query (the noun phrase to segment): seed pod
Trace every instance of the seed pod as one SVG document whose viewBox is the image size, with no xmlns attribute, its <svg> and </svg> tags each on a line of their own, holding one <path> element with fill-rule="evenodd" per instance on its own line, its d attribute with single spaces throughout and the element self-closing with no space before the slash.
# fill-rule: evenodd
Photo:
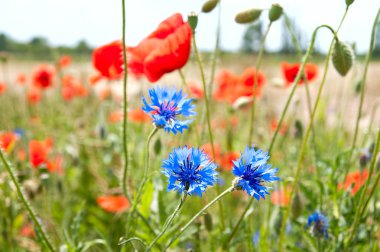
<svg viewBox="0 0 380 252">
<path fill-rule="evenodd" d="M 244 24 L 253 22 L 259 19 L 260 15 L 261 15 L 262 11 L 261 9 L 251 9 L 238 13 L 235 17 L 235 21 L 240 24 Z"/>
<path fill-rule="evenodd" d="M 354 1 L 355 0 L 345 0 L 347 7 L 351 5 Z"/>
<path fill-rule="evenodd" d="M 198 23 L 198 16 L 195 12 L 191 12 L 188 16 L 188 22 L 194 34 Z"/>
<path fill-rule="evenodd" d="M 272 4 L 272 5 L 269 11 L 268 16 L 270 21 L 273 22 L 277 20 L 282 16 L 283 12 L 283 8 L 278 4 Z"/>
<path fill-rule="evenodd" d="M 203 6 L 202 7 L 202 12 L 207 13 L 211 12 L 217 5 L 219 2 L 219 0 L 210 0 L 206 2 L 205 2 Z"/>
<path fill-rule="evenodd" d="M 301 121 L 297 119 L 295 122 L 295 138 L 299 138 L 298 139 L 302 138 L 303 134 L 303 126 Z"/>
<path fill-rule="evenodd" d="M 354 54 L 351 47 L 347 44 L 343 42 L 336 40 L 335 42 L 334 49 L 332 55 L 332 61 L 335 68 L 338 72 L 340 75 L 345 76 L 348 72 L 352 66 L 354 61 Z"/>
</svg>

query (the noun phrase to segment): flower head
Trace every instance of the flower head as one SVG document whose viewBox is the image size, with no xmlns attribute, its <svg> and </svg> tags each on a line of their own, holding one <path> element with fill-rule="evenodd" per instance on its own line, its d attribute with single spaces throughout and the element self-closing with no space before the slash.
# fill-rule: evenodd
<svg viewBox="0 0 380 252">
<path fill-rule="evenodd" d="M 120 213 L 124 212 L 129 208 L 130 204 L 127 198 L 121 195 L 119 196 L 107 195 L 109 196 L 99 196 L 97 199 L 97 204 L 103 209 L 108 212 L 113 213 Z"/>
<path fill-rule="evenodd" d="M 13 132 L 2 132 L 4 133 L 0 133 L 0 148 L 4 150 L 9 153 L 12 149 L 15 143 L 18 139 L 19 138 L 17 134 Z"/>
<path fill-rule="evenodd" d="M 1 82 L 0 83 L 0 95 L 4 93 L 6 91 L 7 87 L 5 83 Z"/>
<path fill-rule="evenodd" d="M 49 65 L 39 65 L 35 70 L 32 78 L 34 87 L 40 88 L 41 89 L 45 89 L 50 87 L 53 85 L 54 73 L 54 68 Z"/>
<path fill-rule="evenodd" d="M 190 25 L 186 22 L 184 22 L 181 14 L 177 13 L 160 23 L 157 29 L 144 39 L 135 47 L 128 47 L 128 69 L 137 76 L 141 75 L 145 75 L 150 82 L 156 82 L 165 74 L 181 68 L 187 63 L 190 55 L 192 31 Z"/>
<path fill-rule="evenodd" d="M 122 78 L 123 72 L 124 71 L 123 66 L 123 57 L 122 55 L 123 45 L 121 41 L 115 41 L 113 42 L 94 49 L 92 57 L 93 66 L 97 69 L 101 76 L 107 79 L 112 80 L 116 80 Z"/>
<path fill-rule="evenodd" d="M 328 226 L 329 226 L 328 222 L 328 218 L 324 215 L 323 214 L 316 211 L 312 214 L 308 216 L 308 220 L 307 227 L 311 227 L 312 225 L 312 231 L 315 235 L 320 236 L 325 236 L 325 238 L 328 238 Z"/>
<path fill-rule="evenodd" d="M 172 131 L 175 135 L 178 131 L 182 133 L 183 129 L 187 129 L 189 124 L 193 121 L 191 120 L 180 121 L 178 117 L 182 115 L 182 116 L 187 117 L 191 116 L 196 115 L 194 110 L 195 106 L 191 104 L 193 99 L 186 99 L 187 95 L 182 93 L 182 90 L 178 91 L 175 90 L 174 87 L 170 88 L 158 86 L 149 90 L 149 94 L 151 102 L 149 105 L 147 101 L 144 96 L 142 99 L 144 105 L 142 106 L 143 111 L 151 116 L 156 127 L 163 128 L 168 132 Z"/>
<path fill-rule="evenodd" d="M 351 192 L 351 195 L 354 196 L 360 189 L 365 183 L 369 176 L 369 171 L 367 170 L 363 170 L 361 171 L 355 171 L 348 173 L 348 174 L 344 183 L 339 183 L 338 185 L 338 189 L 344 189 Z"/>
<path fill-rule="evenodd" d="M 286 82 L 286 87 L 289 87 L 295 81 L 296 77 L 297 76 L 301 66 L 299 63 L 291 64 L 285 62 L 281 64 L 282 71 Z M 315 64 L 309 63 L 305 65 L 304 71 L 307 81 L 311 81 L 315 79 L 317 76 L 318 72 L 318 68 Z M 299 82 L 299 85 L 303 84 L 304 82 L 302 77 Z"/>
<path fill-rule="evenodd" d="M 265 199 L 265 194 L 269 195 L 268 191 L 269 187 L 265 186 L 263 182 L 271 182 L 276 181 L 281 179 L 275 175 L 279 169 L 271 169 L 271 165 L 267 163 L 269 157 L 267 153 L 260 150 L 255 151 L 255 149 L 247 146 L 244 155 L 242 152 L 240 158 L 233 162 L 234 166 L 232 170 L 233 174 L 238 177 L 236 181 L 236 187 L 247 192 L 249 195 L 255 197 L 258 201 L 261 197 Z"/>
<path fill-rule="evenodd" d="M 186 146 L 175 149 L 169 154 L 169 158 L 163 161 L 162 168 L 163 168 L 162 172 L 168 179 L 168 190 L 174 190 L 180 193 L 186 191 L 188 195 L 196 194 L 202 197 L 202 193 L 206 190 L 207 186 L 211 186 L 216 183 L 217 179 L 216 164 L 210 161 L 208 155 L 198 148 L 190 148 Z"/>
</svg>

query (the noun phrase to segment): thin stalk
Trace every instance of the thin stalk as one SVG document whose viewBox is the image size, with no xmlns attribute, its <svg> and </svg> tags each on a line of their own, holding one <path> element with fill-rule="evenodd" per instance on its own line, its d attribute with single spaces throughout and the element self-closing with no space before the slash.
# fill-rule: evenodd
<svg viewBox="0 0 380 252">
<path fill-rule="evenodd" d="M 131 222 L 134 217 L 138 203 L 142 195 L 143 190 L 147 181 L 148 181 L 148 176 L 150 156 L 150 143 L 153 136 L 158 132 L 159 128 L 155 127 L 150 134 L 147 139 L 146 144 L 146 156 L 144 170 L 143 177 L 139 187 L 137 191 L 136 197 L 134 199 L 131 208 L 130 214 L 128 215 L 127 222 L 127 235 L 129 232 L 129 230 Z"/>
<path fill-rule="evenodd" d="M 215 158 L 215 153 L 213 136 L 211 127 L 210 110 L 210 106 L 208 97 L 207 92 L 205 76 L 204 71 L 197 46 L 195 35 L 193 37 L 193 46 L 196 57 L 197 62 L 200 69 L 204 94 L 205 105 L 206 113 L 206 117 L 209 136 L 212 152 L 212 156 L 214 160 Z M 224 213 L 222 201 L 218 203 L 219 207 L 219 210 L 221 226 L 221 227 L 223 231 L 225 227 L 224 217 Z M 216 185 L 216 190 L 219 195 L 220 191 L 219 185 Z"/>
<path fill-rule="evenodd" d="M 264 52 L 265 46 L 265 42 L 271 26 L 272 22 L 271 21 L 268 25 L 263 37 L 262 36 L 261 44 L 258 56 L 256 63 L 255 70 L 256 72 L 254 76 L 253 95 L 253 99 L 251 109 L 250 121 L 249 134 L 248 141 L 248 145 L 251 146 L 252 142 L 253 135 L 254 121 L 255 115 L 256 93 L 258 90 L 257 84 L 258 80 L 259 71 L 262 61 L 262 57 Z"/>
<path fill-rule="evenodd" d="M 165 251 L 169 248 L 174 241 L 179 238 L 186 229 L 202 214 L 209 208 L 225 196 L 233 191 L 234 191 L 234 186 L 232 186 L 230 187 L 220 194 L 210 202 L 196 214 L 194 215 L 190 221 L 181 228 L 178 232 L 169 242 L 166 246 L 164 250 Z"/>
<path fill-rule="evenodd" d="M 373 125 L 374 119 L 375 121 L 375 116 L 379 106 L 380 106 L 380 97 L 375 103 L 372 108 L 371 114 L 370 117 L 370 123 L 368 127 L 368 130 L 364 138 L 363 137 L 362 145 L 364 145 L 367 141 L 368 137 L 371 133 Z"/>
<path fill-rule="evenodd" d="M 284 217 L 282 220 L 282 227 L 281 225 L 279 244 L 278 250 L 281 251 L 283 250 L 283 245 L 286 226 L 286 223 L 289 216 L 291 204 L 293 199 L 293 195 L 296 188 L 300 173 L 306 148 L 311 131 L 311 130 L 319 103 L 325 82 L 326 82 L 327 72 L 333 47 L 333 43 L 331 43 L 330 48 L 328 54 L 326 58 L 324 72 L 321 84 L 319 88 L 316 100 L 310 120 L 305 136 L 303 140 L 298 160 L 297 165 L 296 171 L 292 187 L 290 187 L 294 189 L 290 193 L 290 202 L 288 206 L 285 211 Z M 318 30 L 323 27 L 328 29 L 333 32 L 335 40 L 337 39 L 335 31 L 330 27 L 325 25 L 321 25 L 316 28 L 313 33 L 312 39 L 307 54 L 306 52 L 304 63 L 301 68 L 303 68 L 308 60 L 315 42 L 315 40 Z M 297 78 L 302 76 L 303 69 L 301 69 L 297 76 Z"/>
<path fill-rule="evenodd" d="M 221 26 L 221 1 L 219 1 L 218 8 L 218 20 L 216 34 L 215 46 L 212 60 L 211 73 L 209 83 L 209 92 L 208 90 L 210 100 L 212 99 L 213 87 L 213 83 L 215 76 L 216 67 L 216 63 L 219 53 L 220 40 Z"/>
<path fill-rule="evenodd" d="M 188 94 L 191 95 L 191 92 L 189 87 L 186 81 L 185 76 L 182 70 L 183 69 L 179 69 L 178 71 L 181 79 L 182 85 L 185 87 Z"/>
<path fill-rule="evenodd" d="M 379 19 L 380 12 L 380 8 L 379 8 L 372 28 L 370 45 L 365 61 L 365 66 L 361 82 L 361 87 L 360 100 L 357 118 L 356 121 L 354 135 L 352 145 L 350 150 L 351 156 L 350 164 L 352 161 L 354 155 L 352 155 L 354 151 L 356 144 L 358 135 L 359 125 L 360 120 L 362 116 L 362 111 L 364 100 L 365 91 L 365 87 L 368 69 L 370 58 L 371 60 L 372 53 L 374 46 L 375 37 L 377 24 Z M 345 179 L 346 179 L 348 172 L 348 168 L 345 175 Z M 349 168 L 349 164 L 347 167 Z"/>
<path fill-rule="evenodd" d="M 122 0 L 122 31 L 123 61 L 124 67 L 123 90 L 123 139 L 124 161 L 124 166 L 122 182 L 122 189 L 124 194 L 128 199 L 130 202 L 130 196 L 128 192 L 127 186 L 127 182 L 129 163 L 128 149 L 127 138 L 128 129 L 127 114 L 128 103 L 127 94 L 127 80 L 128 76 L 127 65 L 126 44 L 125 31 L 125 0 Z"/>
<path fill-rule="evenodd" d="M 41 237 L 41 238 L 48 249 L 50 251 L 55 251 L 54 247 L 53 246 L 49 240 L 45 230 L 42 225 L 38 219 L 37 215 L 32 208 L 25 195 L 17 179 L 16 173 L 6 159 L 3 153 L 3 149 L 2 151 L 0 147 L 0 156 L 1 160 L 9 175 L 16 189 L 18 195 L 22 203 L 26 209 Z"/>
<path fill-rule="evenodd" d="M 360 199 L 357 210 L 355 214 L 352 231 L 350 233 L 346 246 L 348 247 L 350 244 L 356 232 L 359 223 L 360 217 L 362 217 L 371 197 L 373 196 L 373 192 L 377 185 L 380 175 L 380 173 L 378 174 L 374 185 L 368 198 L 366 203 L 364 203 L 365 197 L 371 178 L 376 163 L 377 155 L 378 151 L 379 153 L 380 139 L 380 129 L 378 129 L 378 131 L 376 143 L 370 165 L 369 175 L 370 175 L 368 179 L 367 179 L 363 189 L 361 192 Z"/>
<path fill-rule="evenodd" d="M 157 242 L 164 234 L 170 226 L 172 223 L 175 217 L 178 213 L 182 207 L 187 197 L 187 191 L 184 191 L 183 196 L 182 196 L 179 204 L 173 213 L 168 219 L 165 224 L 162 231 L 159 233 L 153 241 L 148 247 L 145 251 L 147 252 L 150 251 Z"/>
</svg>

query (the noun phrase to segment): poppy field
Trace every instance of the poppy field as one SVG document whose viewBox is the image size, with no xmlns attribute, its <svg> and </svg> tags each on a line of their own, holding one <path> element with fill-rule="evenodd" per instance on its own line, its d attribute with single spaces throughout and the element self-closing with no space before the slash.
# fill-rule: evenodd
<svg viewBox="0 0 380 252">
<path fill-rule="evenodd" d="M 266 9 L 247 9 L 237 13 L 233 21 L 245 27 L 264 19 L 266 24 L 256 53 L 224 53 L 220 47 L 220 9 L 224 1 L 208 0 L 187 15 L 176 13 L 162 17 L 162 21 L 135 45 L 130 45 L 125 27 L 125 1 L 120 0 L 120 13 L 123 23 L 119 38 L 93 49 L 90 62 L 79 60 L 70 54 L 60 54 L 52 61 L 14 60 L 9 52 L 0 52 L 0 251 L 250 251 L 380 251 L 380 118 L 378 110 L 380 103 L 379 73 L 380 65 L 372 56 L 380 28 L 380 8 L 375 16 L 367 16 L 373 25 L 367 53 L 357 56 L 354 49 L 339 33 L 356 1 L 341 0 L 345 6 L 339 25 L 321 24 L 311 31 L 306 50 L 302 49 L 289 19 L 286 8 L 274 3 Z M 266 52 L 267 35 L 282 19 L 295 50 L 293 54 L 274 55 Z M 198 49 L 197 38 L 207 35 L 197 32 L 204 16 L 219 11 L 219 21 L 214 33 L 207 34 L 215 43 L 215 50 L 208 52 Z M 327 54 L 316 54 L 316 38 L 321 30 L 329 33 Z"/>
</svg>

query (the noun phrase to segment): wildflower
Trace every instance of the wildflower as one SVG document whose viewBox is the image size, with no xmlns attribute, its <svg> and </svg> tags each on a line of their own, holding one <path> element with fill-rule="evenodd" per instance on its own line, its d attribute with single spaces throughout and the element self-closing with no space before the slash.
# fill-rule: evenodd
<svg viewBox="0 0 380 252">
<path fill-rule="evenodd" d="M 212 145 L 209 143 L 203 145 L 199 148 L 207 155 L 208 155 L 209 159 L 213 159 L 215 163 L 220 164 L 222 160 L 222 152 L 221 148 L 218 144 L 214 143 L 214 152 L 215 156 L 213 156 Z"/>
<path fill-rule="evenodd" d="M 299 63 L 291 64 L 285 62 L 281 64 L 282 72 L 286 82 L 286 87 L 289 87 L 294 82 L 299 71 L 301 66 Z M 318 68 L 315 64 L 309 63 L 307 65 L 306 63 L 304 70 L 305 76 L 308 82 L 314 80 L 317 76 L 318 72 Z M 303 78 L 301 78 L 299 82 L 299 85 L 303 84 L 304 82 Z"/>
<path fill-rule="evenodd" d="M 181 193 L 185 190 L 189 196 L 195 194 L 201 196 L 208 186 L 211 186 L 215 184 L 217 180 L 216 164 L 210 161 L 208 155 L 198 148 L 190 148 L 186 146 L 175 149 L 169 154 L 169 158 L 163 161 L 162 168 L 163 168 L 162 172 L 168 179 L 168 190 L 174 190 Z"/>
<path fill-rule="evenodd" d="M 40 65 L 35 69 L 33 74 L 32 77 L 34 87 L 40 88 L 41 89 L 45 89 L 50 87 L 53 85 L 54 71 L 52 67 L 48 65 Z"/>
<path fill-rule="evenodd" d="M 290 201 L 290 188 L 285 189 L 287 190 L 282 189 L 277 191 L 272 192 L 271 197 L 271 202 L 275 205 L 279 206 L 283 206 L 284 207 L 289 205 Z"/>
<path fill-rule="evenodd" d="M 27 99 L 30 104 L 34 104 L 38 103 L 41 99 L 41 92 L 36 88 L 33 88 L 29 89 L 26 95 Z"/>
<path fill-rule="evenodd" d="M 133 122 L 140 123 L 145 123 L 150 122 L 151 118 L 145 113 L 144 112 L 141 108 L 137 108 L 139 109 L 135 109 L 128 112 L 128 119 Z"/>
<path fill-rule="evenodd" d="M 124 212 L 129 208 L 130 204 L 127 198 L 121 195 L 117 196 L 110 195 L 108 196 L 99 196 L 96 201 L 99 206 L 106 211 L 112 213 L 120 213 Z"/>
<path fill-rule="evenodd" d="M 221 166 L 222 170 L 228 171 L 232 170 L 233 165 L 233 161 L 237 159 L 239 155 L 239 153 L 235 151 L 230 151 L 232 152 L 227 152 L 223 154 L 222 159 L 220 166 Z"/>
<path fill-rule="evenodd" d="M 29 143 L 29 154 L 30 164 L 35 168 L 39 167 L 39 166 L 47 163 L 47 158 L 49 149 L 50 149 L 46 143 L 46 142 L 34 140 L 31 140 Z"/>
<path fill-rule="evenodd" d="M 106 78 L 110 80 L 116 80 L 122 78 L 123 72 L 122 41 L 115 41 L 113 42 L 97 48 L 93 52 L 92 59 L 93 65 L 99 72 L 101 76 Z"/>
<path fill-rule="evenodd" d="M 184 22 L 181 14 L 177 13 L 160 23 L 156 30 L 143 40 L 135 47 L 128 47 L 128 69 L 137 76 L 140 75 L 145 75 L 149 81 L 156 82 L 165 74 L 181 68 L 187 63 L 190 55 L 192 31 L 190 25 L 186 22 Z"/>
<path fill-rule="evenodd" d="M 274 117 L 271 121 L 271 123 L 270 127 L 272 132 L 275 132 L 278 126 L 278 122 Z M 283 123 L 282 124 L 280 130 L 279 128 L 279 132 L 281 135 L 285 135 L 287 133 L 288 129 L 288 128 L 287 124 Z"/>
<path fill-rule="evenodd" d="M 51 160 L 47 161 L 46 166 L 47 170 L 51 173 L 58 173 L 62 174 L 63 173 L 63 169 L 62 165 L 63 161 L 63 157 L 62 156 L 58 156 Z"/>
<path fill-rule="evenodd" d="M 364 170 L 362 171 L 358 171 L 350 172 L 347 176 L 345 182 L 342 184 L 341 182 L 338 186 L 338 189 L 344 189 L 351 192 L 351 195 L 354 196 L 364 184 L 367 179 L 368 179 L 369 175 L 369 174 L 368 170 Z"/>
<path fill-rule="evenodd" d="M 323 214 L 316 211 L 312 214 L 308 216 L 308 221 L 306 226 L 309 227 L 313 226 L 312 227 L 312 232 L 317 236 L 323 236 L 326 238 L 328 238 L 328 226 L 329 226 L 328 222 L 328 218 L 324 215 Z"/>
<path fill-rule="evenodd" d="M 4 93 L 6 91 L 7 87 L 5 83 L 1 82 L 0 83 L 0 95 Z"/>
<path fill-rule="evenodd" d="M 26 82 L 26 78 L 25 74 L 21 73 L 19 74 L 18 75 L 16 79 L 16 82 L 20 85 L 24 85 Z"/>
<path fill-rule="evenodd" d="M 88 83 L 91 85 L 95 85 L 102 79 L 102 75 L 98 74 L 94 74 L 96 75 L 92 75 L 88 77 Z"/>
<path fill-rule="evenodd" d="M 18 135 L 13 132 L 2 132 L 4 133 L 0 133 L 0 148 L 4 150 L 5 150 L 5 152 L 9 153 L 12 149 L 14 145 L 18 139 Z"/>
<path fill-rule="evenodd" d="M 189 89 L 193 97 L 197 99 L 202 99 L 204 96 L 204 92 L 202 88 L 194 82 L 190 82 L 188 83 Z"/>
<path fill-rule="evenodd" d="M 243 72 L 241 76 L 236 75 L 228 70 L 224 70 L 219 73 L 216 77 L 215 81 L 218 85 L 214 93 L 214 98 L 219 101 L 225 101 L 233 105 L 239 98 L 244 97 L 260 97 L 262 94 L 262 90 L 264 85 L 266 81 L 265 76 L 260 71 L 258 74 L 254 68 L 246 68 Z M 257 83 L 258 84 L 254 85 L 255 78 L 257 78 Z"/>
<path fill-rule="evenodd" d="M 178 117 L 182 115 L 182 116 L 187 117 L 195 115 L 197 113 L 194 111 L 195 105 L 191 105 L 192 99 L 186 99 L 187 95 L 182 93 L 182 90 L 178 91 L 175 90 L 174 87 L 170 88 L 157 86 L 156 88 L 149 89 L 149 93 L 151 104 L 146 101 L 145 97 L 142 98 L 143 104 L 144 104 L 142 108 L 144 112 L 150 115 L 156 127 L 160 128 L 164 128 L 165 131 L 175 133 L 180 132 L 189 127 L 187 126 L 193 121 L 191 120 L 180 121 Z"/>
<path fill-rule="evenodd" d="M 261 197 L 265 199 L 265 194 L 269 195 L 268 190 L 270 188 L 264 185 L 265 182 L 271 182 L 276 181 L 281 179 L 275 176 L 278 170 L 277 168 L 271 170 L 271 165 L 267 163 L 269 157 L 267 153 L 260 150 L 255 151 L 255 149 L 247 146 L 245 150 L 245 154 L 241 153 L 241 157 L 233 162 L 234 166 L 232 170 L 233 174 L 237 177 L 235 181 L 235 185 L 236 189 L 246 191 L 249 195 L 255 197 L 258 201 Z"/>
<path fill-rule="evenodd" d="M 35 233 L 34 228 L 32 224 L 26 223 L 28 224 L 23 225 L 20 230 L 19 233 L 21 236 L 34 239 L 35 237 Z"/>
<path fill-rule="evenodd" d="M 68 55 L 63 55 L 58 61 L 58 65 L 61 69 L 64 68 L 68 67 L 71 63 L 72 62 L 72 58 Z"/>
</svg>

